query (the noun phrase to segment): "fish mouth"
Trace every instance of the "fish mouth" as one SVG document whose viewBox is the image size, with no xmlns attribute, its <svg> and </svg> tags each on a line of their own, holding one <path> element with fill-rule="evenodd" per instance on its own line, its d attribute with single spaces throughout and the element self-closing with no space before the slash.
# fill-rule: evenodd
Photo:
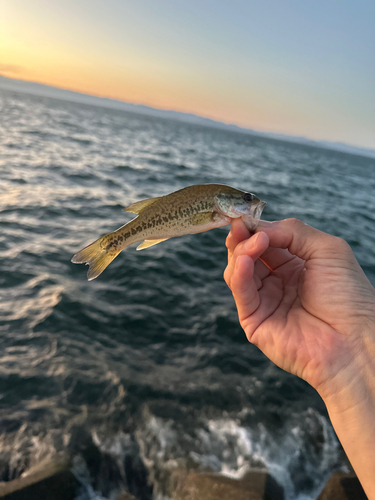
<svg viewBox="0 0 375 500">
<path fill-rule="evenodd" d="M 257 222 L 258 223 L 260 219 L 261 215 L 266 204 L 266 202 L 260 201 L 255 208 L 253 215 L 253 217 Z"/>
<path fill-rule="evenodd" d="M 251 232 L 255 232 L 255 231 L 257 227 L 263 210 L 266 203 L 262 201 L 259 201 L 251 213 L 241 217 L 247 227 Z"/>
</svg>

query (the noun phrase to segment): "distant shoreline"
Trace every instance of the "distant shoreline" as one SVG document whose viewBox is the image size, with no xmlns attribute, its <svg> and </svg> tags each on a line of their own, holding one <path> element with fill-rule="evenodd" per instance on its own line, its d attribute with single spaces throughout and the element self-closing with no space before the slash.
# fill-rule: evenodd
<svg viewBox="0 0 375 500">
<path fill-rule="evenodd" d="M 170 119 L 189 124 L 202 126 L 256 136 L 259 137 L 309 146 L 349 154 L 363 156 L 368 158 L 375 159 L 375 149 L 365 148 L 359 147 L 337 142 L 323 141 L 317 141 L 306 138 L 275 133 L 262 132 L 245 128 L 189 113 L 155 108 L 141 104 L 135 104 L 108 98 L 91 95 L 34 82 L 10 78 L 0 75 L 0 89 L 24 93 L 74 102 L 145 115 L 159 118 Z"/>
</svg>

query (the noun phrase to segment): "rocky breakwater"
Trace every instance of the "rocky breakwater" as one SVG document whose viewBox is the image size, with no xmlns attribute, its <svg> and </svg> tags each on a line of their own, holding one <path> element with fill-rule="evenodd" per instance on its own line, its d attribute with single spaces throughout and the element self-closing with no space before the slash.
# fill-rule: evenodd
<svg viewBox="0 0 375 500">
<path fill-rule="evenodd" d="M 164 498 L 175 500 L 284 500 L 284 493 L 282 488 L 267 472 L 261 471 L 250 472 L 243 479 L 234 479 L 207 472 L 174 468 L 165 475 L 163 482 L 164 490 Z M 49 463 L 41 464 L 41 470 L 33 472 L 11 481 L 0 483 L 0 499 L 7 500 L 74 500 L 81 491 L 82 486 L 70 469 L 70 464 L 66 463 Z M 357 478 L 353 473 L 335 472 L 330 478 L 317 500 L 366 500 L 367 498 Z M 154 498 L 150 490 L 150 495 L 139 491 L 136 496 L 124 490 L 116 500 L 148 500 Z M 134 482 L 134 477 L 128 479 Z"/>
<path fill-rule="evenodd" d="M 259 467 L 249 472 L 240 479 L 231 478 L 213 472 L 208 469 L 203 470 L 196 464 L 179 464 L 175 462 L 170 467 L 149 471 L 142 459 L 139 447 L 135 438 L 129 435 L 126 452 L 120 460 L 98 449 L 89 433 L 78 427 L 70 458 L 58 460 L 49 460 L 39 463 L 37 467 L 23 471 L 20 477 L 10 480 L 3 476 L 0 485 L 0 499 L 7 500 L 73 500 L 79 496 L 90 498 L 95 490 L 103 498 L 110 498 L 120 500 L 156 500 L 161 498 L 175 500 L 284 500 L 285 496 L 283 489 L 264 467 Z M 363 490 L 354 473 L 335 472 L 328 481 L 317 500 L 367 500 Z"/>
</svg>

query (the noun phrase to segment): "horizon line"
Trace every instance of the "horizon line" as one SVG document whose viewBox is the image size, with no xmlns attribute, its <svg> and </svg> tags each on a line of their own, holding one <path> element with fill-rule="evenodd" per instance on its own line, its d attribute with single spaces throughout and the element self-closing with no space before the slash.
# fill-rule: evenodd
<svg viewBox="0 0 375 500">
<path fill-rule="evenodd" d="M 10 77 L 0 73 L 0 79 L 4 79 L 19 82 L 23 84 L 31 84 L 59 91 L 75 94 L 79 96 L 92 98 L 100 100 L 104 100 L 131 106 L 144 108 L 157 113 L 167 113 L 186 116 L 187 117 L 193 117 L 199 120 L 210 122 L 211 123 L 192 123 L 197 125 L 210 126 L 224 130 L 253 135 L 270 139 L 288 142 L 326 149 L 343 153 L 361 155 L 375 160 L 375 149 L 367 147 L 354 145 L 349 143 L 338 141 L 332 141 L 321 139 L 313 139 L 303 136 L 298 136 L 286 134 L 279 132 L 270 132 L 248 128 L 230 122 L 220 121 L 216 119 L 186 111 L 182 111 L 169 108 L 161 108 L 142 103 L 132 102 L 102 95 L 87 93 L 69 88 L 47 84 L 43 82 Z M 191 123 L 175 116 L 158 116 L 161 118 L 165 118 L 187 123 Z M 17 92 L 17 89 L 5 89 Z M 144 112 L 138 112 L 140 114 L 148 114 Z M 98 102 L 97 106 L 101 106 Z M 95 106 L 97 104 L 90 104 Z M 135 109 L 133 112 L 137 113 Z"/>
</svg>

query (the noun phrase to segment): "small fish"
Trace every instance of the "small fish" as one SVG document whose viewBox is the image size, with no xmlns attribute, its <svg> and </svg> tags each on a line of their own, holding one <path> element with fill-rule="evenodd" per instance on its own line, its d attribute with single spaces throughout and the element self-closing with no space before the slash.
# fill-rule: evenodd
<svg viewBox="0 0 375 500">
<path fill-rule="evenodd" d="M 70 261 L 77 264 L 86 263 L 89 267 L 87 277 L 89 281 L 98 277 L 120 252 L 131 244 L 144 240 L 136 249 L 140 250 L 155 245 L 170 238 L 202 232 L 229 224 L 233 218 L 242 217 L 249 230 L 255 230 L 260 218 L 265 203 L 254 195 L 225 185 L 215 184 L 192 185 L 167 195 L 135 202 L 124 210 L 139 215 L 115 231 L 103 236 L 74 255 Z"/>
</svg>

